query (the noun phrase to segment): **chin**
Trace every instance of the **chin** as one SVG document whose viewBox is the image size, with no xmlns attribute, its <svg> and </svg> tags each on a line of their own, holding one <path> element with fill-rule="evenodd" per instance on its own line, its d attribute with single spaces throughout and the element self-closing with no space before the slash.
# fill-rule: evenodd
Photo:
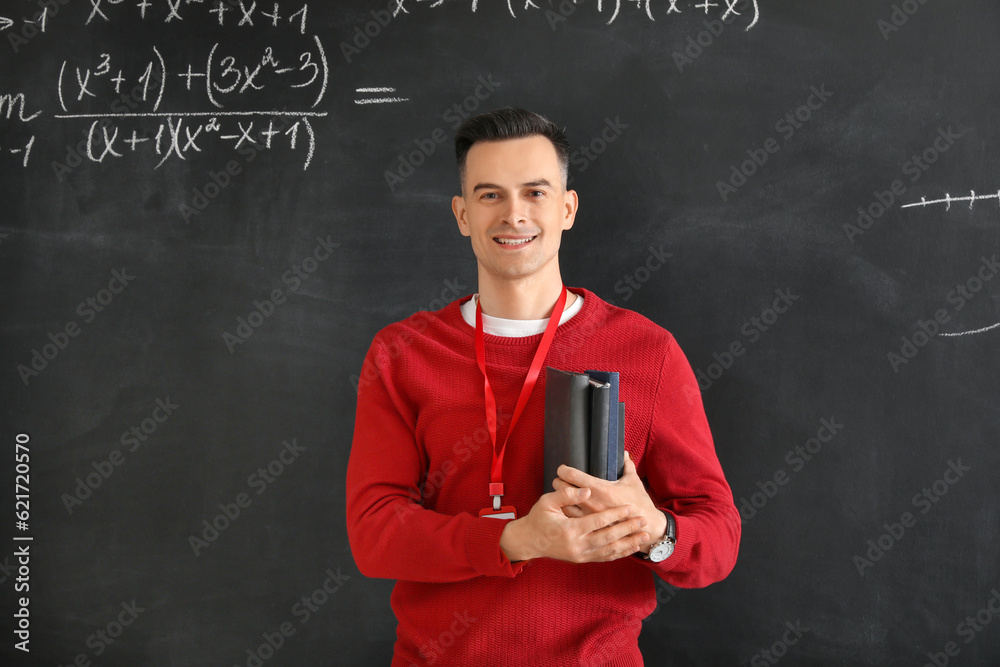
<svg viewBox="0 0 1000 667">
<path fill-rule="evenodd" d="M 545 265 L 544 263 L 531 261 L 533 262 L 501 263 L 494 263 L 491 268 L 490 272 L 498 277 L 509 279 L 521 279 L 528 278 L 541 273 Z"/>
</svg>

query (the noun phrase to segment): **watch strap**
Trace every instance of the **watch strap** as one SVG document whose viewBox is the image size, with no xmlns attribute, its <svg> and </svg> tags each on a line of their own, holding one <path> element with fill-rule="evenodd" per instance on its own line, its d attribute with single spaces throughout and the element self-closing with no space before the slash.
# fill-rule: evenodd
<svg viewBox="0 0 1000 667">
<path fill-rule="evenodd" d="M 663 511 L 666 521 L 666 529 L 664 537 L 651 545 L 649 551 L 651 553 L 656 549 L 661 546 L 668 543 L 672 545 L 676 545 L 676 524 L 674 518 L 670 512 Z M 641 556 L 647 560 L 651 560 L 649 553 L 646 553 Z"/>
</svg>

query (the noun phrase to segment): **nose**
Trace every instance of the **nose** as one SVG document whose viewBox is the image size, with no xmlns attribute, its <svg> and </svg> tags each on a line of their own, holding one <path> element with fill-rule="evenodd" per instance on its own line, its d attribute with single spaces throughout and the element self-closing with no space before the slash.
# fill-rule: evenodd
<svg viewBox="0 0 1000 667">
<path fill-rule="evenodd" d="M 524 224 L 527 220 L 526 212 L 527 210 L 527 204 L 520 197 L 512 197 L 508 199 L 508 203 L 504 211 L 503 221 L 513 225 Z"/>
</svg>

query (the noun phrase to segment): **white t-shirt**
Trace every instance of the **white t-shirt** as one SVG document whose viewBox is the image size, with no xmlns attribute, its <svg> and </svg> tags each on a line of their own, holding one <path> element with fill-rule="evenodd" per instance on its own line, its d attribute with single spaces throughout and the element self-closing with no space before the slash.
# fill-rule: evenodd
<svg viewBox="0 0 1000 667">
<path fill-rule="evenodd" d="M 487 315 L 482 314 L 484 332 L 493 335 L 509 337 L 524 337 L 543 333 L 548 323 L 548 319 L 528 320 L 519 320 L 499 318 Z M 476 306 L 478 298 L 478 293 L 460 306 L 463 319 L 474 329 L 476 325 Z M 570 307 L 564 310 L 558 324 L 562 324 L 570 319 L 582 309 L 584 297 L 574 292 L 577 298 Z"/>
</svg>

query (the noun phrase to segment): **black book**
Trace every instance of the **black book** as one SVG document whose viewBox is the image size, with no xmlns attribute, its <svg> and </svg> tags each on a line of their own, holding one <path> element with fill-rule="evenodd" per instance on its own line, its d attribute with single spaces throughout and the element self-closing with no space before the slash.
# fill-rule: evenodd
<svg viewBox="0 0 1000 667">
<path fill-rule="evenodd" d="M 589 441 L 590 445 L 588 473 L 592 475 L 604 479 L 608 479 L 609 444 L 612 450 L 612 457 L 616 456 L 617 440 L 612 444 L 609 438 L 609 427 L 612 422 L 610 413 L 611 397 L 611 384 L 607 382 L 602 382 L 591 377 L 590 381 L 591 413 Z M 617 407 L 616 405 L 614 422 L 617 422 Z"/>
<path fill-rule="evenodd" d="M 547 367 L 546 372 L 544 436 L 544 466 L 543 493 L 553 492 L 552 481 L 558 476 L 556 471 L 560 465 L 564 464 L 586 471 L 589 467 L 590 395 L 590 378 L 586 374 L 567 372 Z"/>
<path fill-rule="evenodd" d="M 624 436 L 625 414 L 625 402 L 618 402 L 618 416 L 617 469 L 615 480 L 620 479 L 624 471 Z"/>
<path fill-rule="evenodd" d="M 592 448 L 592 475 L 613 481 L 620 478 L 623 466 L 623 449 L 620 442 L 623 433 L 624 421 L 620 419 L 619 386 L 620 377 L 618 372 L 610 372 L 591 370 L 585 371 L 591 378 L 610 384 L 610 392 L 608 414 L 607 445 L 600 447 L 606 459 L 598 463 Z"/>
<path fill-rule="evenodd" d="M 624 459 L 624 404 L 618 401 L 618 386 L 619 374 L 594 371 L 583 373 L 569 372 L 546 367 L 543 494 L 553 491 L 552 482 L 556 477 L 559 465 L 565 464 L 602 479 L 617 480 L 622 475 Z"/>
</svg>

